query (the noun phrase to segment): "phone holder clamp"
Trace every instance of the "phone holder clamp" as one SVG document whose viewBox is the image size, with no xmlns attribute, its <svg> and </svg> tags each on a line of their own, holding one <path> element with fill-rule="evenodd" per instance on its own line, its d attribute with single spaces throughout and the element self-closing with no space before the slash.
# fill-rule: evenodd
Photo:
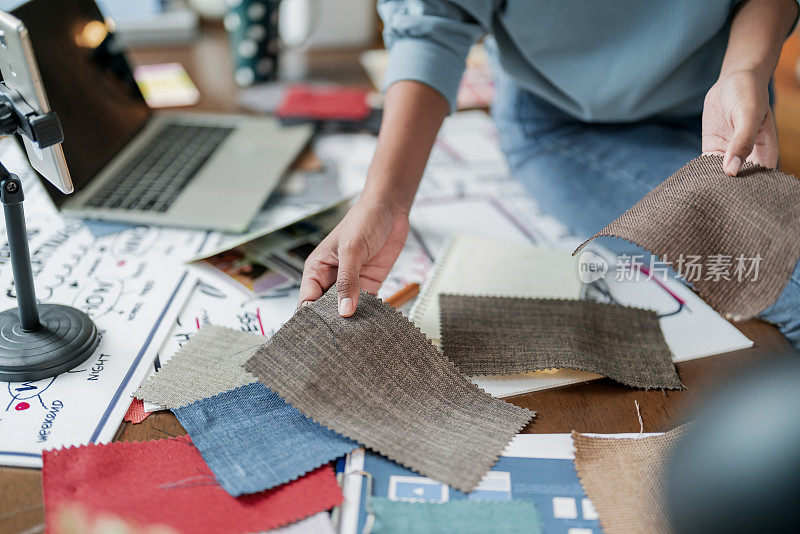
<svg viewBox="0 0 800 534">
<path fill-rule="evenodd" d="M 83 363 L 92 355 L 99 341 L 98 329 L 87 314 L 70 306 L 37 303 L 23 208 L 24 195 L 20 178 L 9 172 L 0 162 L 0 202 L 3 206 L 8 246 L 18 307 L 0 313 L 0 382 L 32 381 L 57 375 Z M 61 142 L 63 136 L 58 118 L 54 113 L 38 114 L 27 105 L 17 92 L 0 83 L 0 135 L 24 135 L 43 148 Z"/>
</svg>

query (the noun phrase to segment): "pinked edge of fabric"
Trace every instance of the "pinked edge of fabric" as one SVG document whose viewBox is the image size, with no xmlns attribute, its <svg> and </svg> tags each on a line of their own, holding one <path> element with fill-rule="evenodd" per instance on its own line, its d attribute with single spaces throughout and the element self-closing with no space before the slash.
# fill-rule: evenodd
<svg viewBox="0 0 800 534">
<path fill-rule="evenodd" d="M 567 365 L 555 367 L 532 367 L 513 371 L 505 370 L 475 374 L 468 373 L 460 369 L 458 364 L 447 358 L 459 371 L 468 376 L 492 378 L 500 375 L 517 374 L 529 372 L 537 372 L 551 369 L 564 370 L 573 370 L 589 372 L 609 379 L 624 386 L 647 391 L 654 390 L 679 390 L 686 389 L 677 372 L 671 349 L 666 342 L 657 315 L 653 310 L 637 306 L 622 306 L 622 307 L 639 311 L 656 316 L 656 322 L 660 339 L 664 343 L 672 364 L 675 381 L 669 385 L 659 386 L 646 385 L 638 381 L 626 381 L 618 377 L 610 375 L 588 365 Z M 443 293 L 439 295 L 440 302 L 443 296 L 489 298 L 501 300 L 505 299 L 518 300 L 524 299 L 529 300 L 545 300 L 549 302 L 565 302 L 569 303 L 584 302 L 591 305 L 606 306 L 614 304 L 601 303 L 590 301 L 583 301 L 575 299 L 520 297 L 489 295 L 480 295 L 453 293 Z M 440 330 L 442 333 L 441 350 L 445 357 L 447 353 L 443 326 L 448 309 L 440 304 Z"/>
<path fill-rule="evenodd" d="M 184 359 L 190 343 L 196 339 L 197 332 L 193 337 L 173 354 L 170 359 L 163 364 L 161 370 L 147 377 L 134 393 L 133 397 L 140 398 L 144 401 L 160 406 L 162 410 L 169 410 L 186 406 L 208 397 L 202 397 L 191 400 L 182 399 L 178 402 L 173 402 L 164 396 L 162 389 L 162 382 L 169 382 L 173 377 L 164 378 L 164 376 L 159 377 L 159 373 L 171 367 L 170 364 L 177 366 L 172 360 L 176 358 Z M 251 336 L 260 342 L 251 347 L 228 354 L 229 357 L 250 350 L 256 350 L 269 341 L 265 337 L 228 327 L 212 324 L 202 326 L 198 332 L 203 332 L 203 335 L 209 335 L 214 331 L 218 332 L 223 331 L 229 335 L 238 334 L 244 337 Z M 237 384 L 224 390 L 218 391 L 209 396 L 223 393 L 258 381 L 254 375 L 248 382 L 238 381 Z M 231 368 L 236 366 L 230 362 Z M 243 364 L 238 367 L 243 368 Z"/>
<path fill-rule="evenodd" d="M 596 493 L 597 487 L 589 481 L 593 479 L 595 474 L 589 474 L 584 464 L 586 447 L 581 448 L 580 443 L 602 443 L 606 440 L 616 440 L 641 443 L 645 441 L 655 441 L 657 445 L 664 454 L 653 462 L 654 469 L 663 471 L 667 456 L 671 451 L 676 441 L 681 439 L 695 424 L 690 422 L 658 435 L 633 438 L 619 438 L 607 436 L 594 436 L 573 430 L 571 434 L 573 440 L 575 453 L 573 461 L 578 477 L 587 496 L 592 502 L 599 515 L 599 521 L 604 530 L 608 532 L 626 532 L 630 530 L 626 527 L 619 529 L 615 523 L 616 518 L 609 518 L 613 510 L 607 509 L 608 499 L 598 499 Z M 655 528 L 643 529 L 637 532 L 670 534 L 671 530 L 666 514 L 666 502 L 656 503 L 660 508 L 650 509 L 657 517 L 649 517 L 645 519 L 651 524 L 655 521 L 661 529 Z M 651 486 L 644 488 L 639 488 L 637 495 L 641 495 L 643 491 L 651 493 L 660 491 L 657 486 Z M 663 499 L 663 493 L 656 496 Z M 631 518 L 623 518 L 625 522 Z M 638 489 L 630 487 L 632 491 Z M 613 475 L 618 477 L 618 472 Z"/>
<path fill-rule="evenodd" d="M 146 447 L 156 443 L 172 441 L 183 443 L 195 449 L 205 465 L 205 461 L 187 433 L 186 435 L 160 438 L 144 441 L 114 441 L 106 443 L 91 442 L 83 445 L 72 445 L 43 451 L 43 463 L 46 455 L 53 456 L 63 452 L 89 448 L 102 448 L 117 449 Z M 307 472 L 304 476 L 326 469 L 330 471 L 333 483 L 338 492 L 336 498 L 329 502 L 324 503 L 325 508 L 311 513 L 296 510 L 279 524 L 269 528 L 269 531 L 294 524 L 302 520 L 313 516 L 320 512 L 341 506 L 344 501 L 344 497 L 332 467 L 328 465 L 323 465 Z M 45 510 L 53 509 L 60 503 L 46 502 L 52 499 L 52 492 L 45 491 L 45 482 L 46 472 L 43 467 L 42 474 L 42 491 Z M 224 490 L 211 472 L 206 478 L 209 484 L 217 487 L 228 495 Z M 242 497 L 254 497 L 261 493 L 266 494 L 284 486 L 277 486 L 269 490 L 241 496 Z M 45 514 L 45 526 L 48 520 Z M 195 483 L 199 483 L 198 479 L 194 479 Z M 57 483 L 63 482 L 60 479 Z M 235 499 L 236 497 L 228 496 Z"/>
<path fill-rule="evenodd" d="M 778 289 L 772 288 L 772 294 L 757 306 L 742 312 L 727 308 L 726 303 L 720 303 L 718 295 L 704 284 L 686 284 L 707 304 L 727 319 L 733 321 L 740 321 L 754 318 L 759 314 L 773 305 L 791 280 L 793 269 L 788 269 L 780 278 L 784 279 L 782 283 L 777 281 Z M 649 245 L 644 244 L 644 240 L 615 234 L 608 228 L 625 216 L 633 207 L 637 205 L 652 192 L 654 188 L 621 215 L 610 222 L 592 236 L 579 245 L 572 253 L 574 257 L 593 240 L 602 237 L 610 237 L 621 239 L 646 251 L 661 261 L 674 251 L 667 251 L 663 254 Z M 800 181 L 798 177 L 775 169 L 771 169 L 751 162 L 745 162 L 741 171 L 747 166 L 756 171 L 776 171 Z M 719 160 L 721 164 L 722 157 L 714 154 L 704 154 L 687 163 L 675 172 L 676 173 L 691 163 L 697 160 Z M 800 248 L 793 259 L 793 266 L 800 262 Z M 667 182 L 675 173 L 663 181 Z"/>
<path fill-rule="evenodd" d="M 285 478 L 269 487 L 260 489 L 240 491 L 237 490 L 231 491 L 220 481 L 215 472 L 208 463 L 203 453 L 203 449 L 197 445 L 189 432 L 186 436 L 192 440 L 193 445 L 201 456 L 206 464 L 212 472 L 217 483 L 228 493 L 234 497 L 267 491 L 295 481 L 344 455 L 341 455 L 329 458 L 314 466 L 310 467 L 290 478 Z M 186 428 L 177 412 L 185 409 L 194 404 L 202 402 L 206 402 L 213 398 L 238 390 L 245 388 L 257 383 L 272 391 L 266 385 L 259 381 L 256 381 L 249 384 L 245 384 L 193 402 L 177 408 L 171 408 L 170 410 L 175 416 L 184 428 Z M 287 403 L 292 408 L 309 421 L 341 436 L 342 435 L 318 423 L 308 416 Z M 359 447 L 359 443 L 351 438 L 347 438 L 353 442 L 353 448 L 343 454 L 348 454 Z M 285 398 L 279 397 L 285 402 Z"/>
<path fill-rule="evenodd" d="M 515 423 L 515 427 L 508 435 L 502 437 L 506 445 L 536 416 L 536 412 L 513 404 L 492 396 L 483 389 L 466 378 L 450 360 L 446 358 L 443 354 L 421 330 L 417 325 L 409 320 L 401 311 L 390 306 L 376 296 L 360 290 L 360 299 L 376 299 L 379 304 L 395 314 L 413 329 L 413 334 L 436 351 L 451 369 L 468 383 L 468 387 L 473 388 L 481 394 L 495 401 L 502 402 L 513 407 L 519 421 Z M 418 469 L 399 459 L 367 444 L 346 432 L 341 432 L 332 427 L 328 422 L 309 415 L 291 400 L 288 395 L 284 396 L 273 389 L 283 400 L 318 424 L 353 441 L 402 466 L 423 476 L 427 476 Z M 243 364 L 244 369 L 258 378 L 267 388 L 271 387 L 263 381 L 257 372 L 257 368 L 265 357 L 264 352 L 270 347 L 277 336 L 278 332 L 257 350 L 255 354 Z M 451 485 L 456 489 L 469 494 L 479 483 L 483 475 L 491 469 L 502 455 L 504 446 L 490 459 L 481 476 L 465 485 Z M 304 308 L 316 314 L 312 307 L 315 303 L 321 301 L 331 290 L 336 296 L 335 285 L 325 295 L 310 305 L 298 309 L 295 314 Z M 287 322 L 281 328 L 286 326 Z"/>
</svg>

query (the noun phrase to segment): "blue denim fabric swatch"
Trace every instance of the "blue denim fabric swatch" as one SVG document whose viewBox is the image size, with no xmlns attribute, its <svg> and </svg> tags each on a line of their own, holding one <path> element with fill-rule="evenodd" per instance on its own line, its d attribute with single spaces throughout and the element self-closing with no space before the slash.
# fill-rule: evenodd
<svg viewBox="0 0 800 534">
<path fill-rule="evenodd" d="M 295 409 L 261 383 L 252 383 L 173 410 L 222 487 L 233 496 L 263 491 L 288 482 L 357 448 L 358 444 L 314 422 Z"/>
<path fill-rule="evenodd" d="M 438 534 L 448 532 L 463 534 L 482 534 L 490 532 L 494 534 L 516 534 L 520 532 L 538 534 L 542 533 L 542 522 L 538 510 L 532 502 L 523 500 L 499 501 L 487 501 L 455 500 L 441 503 L 394 501 L 381 497 L 371 497 L 369 504 L 369 508 L 374 516 L 373 534 L 403 534 L 411 532 L 418 534 Z"/>
</svg>

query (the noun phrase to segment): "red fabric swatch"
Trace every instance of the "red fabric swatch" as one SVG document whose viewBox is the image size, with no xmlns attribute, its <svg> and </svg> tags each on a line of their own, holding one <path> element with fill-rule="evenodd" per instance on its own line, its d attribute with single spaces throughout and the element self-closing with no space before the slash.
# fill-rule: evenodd
<svg viewBox="0 0 800 534">
<path fill-rule="evenodd" d="M 145 411 L 144 407 L 143 400 L 138 398 L 134 398 L 129 408 L 124 417 L 124 422 L 130 422 L 134 424 L 139 424 L 149 416 L 152 412 Z"/>
<path fill-rule="evenodd" d="M 364 89 L 343 87 L 313 87 L 305 85 L 296 85 L 287 89 L 282 102 L 276 111 L 276 115 L 281 118 L 295 118 L 325 120 L 340 120 L 361 121 L 366 119 L 371 112 L 366 100 L 368 92 Z"/>
<path fill-rule="evenodd" d="M 93 514 L 109 513 L 142 525 L 161 524 L 181 532 L 204 533 L 252 532 L 270 530 L 299 520 L 342 503 L 343 497 L 332 468 L 327 464 L 296 480 L 268 491 L 234 498 L 227 494 L 216 482 L 212 473 L 189 438 L 189 436 L 147 442 L 117 442 L 105 445 L 91 445 L 43 452 L 43 489 L 47 531 L 54 532 L 57 511 L 61 505 L 77 503 Z"/>
</svg>

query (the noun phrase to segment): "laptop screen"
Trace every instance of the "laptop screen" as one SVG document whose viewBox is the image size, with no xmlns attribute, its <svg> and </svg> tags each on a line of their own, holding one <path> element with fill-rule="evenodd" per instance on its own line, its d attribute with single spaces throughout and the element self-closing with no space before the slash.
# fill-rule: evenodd
<svg viewBox="0 0 800 534">
<path fill-rule="evenodd" d="M 150 112 L 136 84 L 124 50 L 113 36 L 113 23 L 105 20 L 93 0 L 31 0 L 10 11 L 27 26 L 51 110 L 56 112 L 61 122 L 64 134 L 63 149 L 76 191 L 83 189 L 98 171 L 144 126 Z M 66 197 L 50 189 L 56 203 Z"/>
</svg>

